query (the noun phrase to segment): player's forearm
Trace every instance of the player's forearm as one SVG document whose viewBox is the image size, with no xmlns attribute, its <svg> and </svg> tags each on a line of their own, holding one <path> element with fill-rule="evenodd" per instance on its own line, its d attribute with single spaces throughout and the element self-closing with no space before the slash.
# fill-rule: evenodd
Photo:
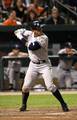
<svg viewBox="0 0 77 120">
<path fill-rule="evenodd" d="M 26 29 L 22 28 L 17 30 L 14 32 L 14 33 L 17 38 L 21 41 L 22 41 L 23 45 L 24 44 L 28 41 L 28 35 L 29 37 L 28 32 Z M 26 33 L 27 33 L 27 34 L 26 35 Z"/>
<path fill-rule="evenodd" d="M 22 40 L 23 38 L 22 34 L 25 32 L 25 29 L 21 28 L 23 29 L 18 29 L 14 31 L 15 36 L 19 39 Z"/>
<path fill-rule="evenodd" d="M 28 50 L 33 50 L 31 51 L 37 50 L 41 48 L 41 44 L 40 46 L 39 42 L 35 41 L 36 42 L 31 42 L 28 48 L 30 49 Z"/>
<path fill-rule="evenodd" d="M 28 53 L 19 52 L 21 53 L 19 55 L 22 57 L 29 57 Z"/>
</svg>

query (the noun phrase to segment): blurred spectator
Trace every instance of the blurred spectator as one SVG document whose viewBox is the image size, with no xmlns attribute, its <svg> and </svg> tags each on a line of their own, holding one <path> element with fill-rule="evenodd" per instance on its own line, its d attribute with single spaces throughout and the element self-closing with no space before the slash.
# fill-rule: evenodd
<svg viewBox="0 0 77 120">
<path fill-rule="evenodd" d="M 45 23 L 48 24 L 56 24 L 54 25 L 59 24 L 64 24 L 65 22 L 65 21 L 60 15 L 59 9 L 57 7 L 53 6 L 53 8 L 51 10 L 51 15 L 46 19 Z"/>
<path fill-rule="evenodd" d="M 50 10 L 55 4 L 55 0 L 39 0 L 42 1 L 44 7 L 47 5 Z"/>
<path fill-rule="evenodd" d="M 9 18 L 5 20 L 2 24 L 2 25 L 7 26 L 16 26 L 17 24 L 16 17 L 16 13 L 13 9 L 10 13 Z"/>
<path fill-rule="evenodd" d="M 77 51 L 73 48 L 72 47 L 71 43 L 70 42 L 66 42 L 65 47 L 61 49 L 58 53 L 60 61 L 59 62 L 57 70 L 58 71 L 57 75 L 58 74 L 59 83 L 60 87 L 64 87 L 62 88 L 66 87 L 68 89 L 72 87 L 72 83 L 73 81 L 72 80 L 71 71 L 73 60 L 74 53 L 75 54 L 77 54 Z"/>
<path fill-rule="evenodd" d="M 14 1 L 15 0 L 1 0 L 1 4 L 0 9 L 4 11 L 7 11 L 10 12 L 8 11 L 12 9 L 14 4 L 13 5 Z"/>
<path fill-rule="evenodd" d="M 0 13 L 0 24 L 2 24 L 3 20 L 3 16 L 1 11 Z"/>
<path fill-rule="evenodd" d="M 34 0 L 32 4 L 29 5 L 28 10 L 28 11 L 33 10 L 37 13 L 37 15 L 43 14 L 42 13 L 44 10 L 44 8 L 38 5 L 38 0 Z"/>
<path fill-rule="evenodd" d="M 25 22 L 27 11 L 26 5 L 24 4 L 23 0 L 16 0 L 15 3 L 14 11 L 15 10 L 16 11 L 16 15 L 19 20 L 23 23 L 24 20 Z"/>
<path fill-rule="evenodd" d="M 15 89 L 16 91 L 18 89 L 18 85 L 17 81 L 19 80 L 20 76 L 21 65 L 21 61 L 19 60 L 9 60 L 8 65 L 8 70 L 7 71 L 9 79 L 9 90 Z M 18 57 L 28 57 L 28 54 L 24 52 L 22 52 L 20 51 L 20 47 L 17 43 L 9 54 L 8 52 L 8 56 L 11 57 L 17 58 Z"/>
<path fill-rule="evenodd" d="M 45 7 L 40 6 L 39 1 L 37 0 L 33 0 L 33 3 L 29 5 L 28 10 L 28 12 L 32 13 L 29 11 L 34 11 L 37 16 L 36 18 L 41 22 L 39 23 L 43 23 L 44 21 L 48 16 L 48 6 L 43 6 Z M 42 0 L 41 2 L 43 2 Z"/>
<path fill-rule="evenodd" d="M 24 4 L 25 3 L 28 8 L 31 2 L 31 0 L 24 0 Z"/>
<path fill-rule="evenodd" d="M 40 24 L 44 24 L 45 20 L 48 18 L 48 14 L 49 13 L 45 12 L 43 14 L 38 17 L 38 22 L 39 20 Z"/>
<path fill-rule="evenodd" d="M 77 22 L 76 18 L 77 6 L 77 0 L 62 0 L 61 2 L 66 6 L 68 10 L 67 11 L 67 18 L 66 23 L 72 24 L 76 24 Z M 70 15 L 70 11 L 72 10 L 72 13 Z"/>
<path fill-rule="evenodd" d="M 29 23 L 38 19 L 37 16 L 36 12 L 34 10 L 30 10 L 27 15 L 26 23 L 27 21 Z"/>
</svg>

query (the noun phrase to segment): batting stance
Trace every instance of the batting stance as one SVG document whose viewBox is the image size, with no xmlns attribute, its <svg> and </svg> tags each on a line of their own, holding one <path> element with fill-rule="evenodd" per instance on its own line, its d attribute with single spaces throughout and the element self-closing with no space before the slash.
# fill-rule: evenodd
<svg viewBox="0 0 77 120">
<path fill-rule="evenodd" d="M 52 93 L 58 100 L 61 104 L 63 111 L 66 112 L 69 110 L 59 91 L 55 85 L 53 84 L 52 79 L 51 69 L 51 65 L 48 58 L 48 38 L 42 31 L 41 26 L 38 21 L 34 21 L 32 25 L 32 30 L 30 31 L 27 30 L 22 28 L 23 29 L 19 29 L 14 32 L 17 37 L 23 42 L 27 45 L 29 56 L 31 61 L 30 62 L 29 67 L 26 74 L 24 81 L 24 83 L 22 89 L 22 108 L 21 106 L 20 111 L 26 111 L 27 107 L 27 102 L 29 95 L 29 91 L 33 86 L 36 81 L 38 76 L 39 76 L 40 73 L 43 78 L 45 83 L 45 84 L 48 90 L 52 92 Z"/>
</svg>

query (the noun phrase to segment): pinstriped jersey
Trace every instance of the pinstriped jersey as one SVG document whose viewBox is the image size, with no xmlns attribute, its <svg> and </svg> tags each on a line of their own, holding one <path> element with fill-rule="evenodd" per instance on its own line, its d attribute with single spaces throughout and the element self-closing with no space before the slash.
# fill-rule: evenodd
<svg viewBox="0 0 77 120">
<path fill-rule="evenodd" d="M 34 41 L 38 41 L 39 45 L 40 43 L 41 48 L 37 50 L 33 51 L 28 49 L 29 56 L 32 61 L 37 62 L 40 60 L 48 60 L 48 37 L 44 34 L 40 36 L 36 37 L 34 37 L 34 33 L 31 31 L 25 30 L 25 28 L 23 33 L 22 31 L 24 30 L 22 29 L 23 30 L 19 29 L 15 32 L 16 37 L 17 36 L 21 41 L 24 35 L 25 39 L 26 37 L 26 41 L 27 49 L 31 43 L 34 43 Z"/>
</svg>

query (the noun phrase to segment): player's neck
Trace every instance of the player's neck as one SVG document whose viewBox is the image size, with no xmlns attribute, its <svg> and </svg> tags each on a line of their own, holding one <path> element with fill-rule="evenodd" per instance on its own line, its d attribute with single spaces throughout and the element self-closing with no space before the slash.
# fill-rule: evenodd
<svg viewBox="0 0 77 120">
<path fill-rule="evenodd" d="M 34 33 L 34 37 L 36 37 L 40 36 L 44 34 L 42 31 L 38 31 L 34 30 L 33 33 Z"/>
</svg>

